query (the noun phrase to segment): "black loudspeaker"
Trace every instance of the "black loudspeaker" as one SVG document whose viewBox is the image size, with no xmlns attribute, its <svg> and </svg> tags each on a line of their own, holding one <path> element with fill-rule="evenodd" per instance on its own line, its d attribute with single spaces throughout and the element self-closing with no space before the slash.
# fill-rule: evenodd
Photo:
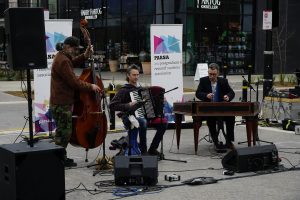
<svg viewBox="0 0 300 200">
<path fill-rule="evenodd" d="M 42 8 L 10 8 L 5 11 L 4 15 L 5 23 L 5 30 L 8 46 L 7 51 L 8 61 L 9 67 L 14 70 L 33 69 L 38 69 L 47 68 L 46 40 L 45 29 L 44 16 L 44 12 Z"/>
<path fill-rule="evenodd" d="M 158 165 L 157 156 L 115 156 L 114 168 L 115 184 L 120 186 L 121 185 L 156 185 L 157 183 L 158 171 Z"/>
<path fill-rule="evenodd" d="M 51 143 L 45 142 L 37 142 L 32 148 L 26 143 L 21 143 L 1 145 L 0 148 L 0 188 L 1 200 L 65 200 L 65 187 L 64 166 L 63 162 L 64 156 L 64 149 Z"/>
<path fill-rule="evenodd" d="M 273 86 L 273 70 L 272 66 L 273 60 L 273 55 L 271 54 L 265 54 L 264 57 L 265 61 L 264 72 L 263 79 L 264 77 L 263 88 L 263 97 L 268 96 L 269 93 Z"/>
<path fill-rule="evenodd" d="M 222 162 L 223 167 L 228 170 L 239 172 L 245 172 L 262 170 L 269 169 L 276 167 L 278 164 L 279 159 L 278 156 L 278 152 L 276 147 L 273 143 L 272 145 L 258 146 L 249 147 L 233 150 L 228 153 L 223 157 Z"/>
</svg>

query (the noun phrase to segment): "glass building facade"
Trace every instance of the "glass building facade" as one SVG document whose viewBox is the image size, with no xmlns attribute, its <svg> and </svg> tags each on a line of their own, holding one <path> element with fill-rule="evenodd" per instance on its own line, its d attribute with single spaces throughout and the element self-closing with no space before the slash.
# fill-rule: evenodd
<svg viewBox="0 0 300 200">
<path fill-rule="evenodd" d="M 194 75 L 197 63 L 204 63 L 217 62 L 226 70 L 228 74 L 243 74 L 248 67 L 254 65 L 255 61 L 255 15 L 256 5 L 255 0 L 12 0 L 0 0 L 0 18 L 3 18 L 3 11 L 9 7 L 43 7 L 49 10 L 50 19 L 73 19 L 73 35 L 81 37 L 79 26 L 80 19 L 85 18 L 89 20 L 88 29 L 97 54 L 104 54 L 107 59 L 112 46 L 116 49 L 117 57 L 124 55 L 139 55 L 141 51 L 150 52 L 150 28 L 151 24 L 183 24 L 183 71 L 184 75 Z"/>
</svg>

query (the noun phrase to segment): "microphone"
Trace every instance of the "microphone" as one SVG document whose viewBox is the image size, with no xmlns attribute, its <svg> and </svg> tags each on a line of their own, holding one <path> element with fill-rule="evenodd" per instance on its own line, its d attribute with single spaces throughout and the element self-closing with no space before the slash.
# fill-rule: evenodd
<svg viewBox="0 0 300 200">
<path fill-rule="evenodd" d="M 246 82 L 248 82 L 246 78 L 245 78 L 243 74 L 242 77 Z"/>
</svg>

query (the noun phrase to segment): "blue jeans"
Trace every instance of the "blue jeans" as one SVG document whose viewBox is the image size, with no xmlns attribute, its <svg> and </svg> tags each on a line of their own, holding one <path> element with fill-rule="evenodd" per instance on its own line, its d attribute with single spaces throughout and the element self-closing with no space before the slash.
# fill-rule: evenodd
<svg viewBox="0 0 300 200">
<path fill-rule="evenodd" d="M 137 143 L 137 136 L 139 133 L 140 145 L 140 151 L 143 153 L 147 152 L 147 140 L 146 135 L 147 127 L 147 123 L 146 119 L 142 118 L 136 118 L 139 123 L 139 128 L 131 128 L 131 124 L 127 116 L 123 118 L 123 123 L 125 127 L 128 131 L 129 137 L 130 139 L 129 143 Z"/>
</svg>

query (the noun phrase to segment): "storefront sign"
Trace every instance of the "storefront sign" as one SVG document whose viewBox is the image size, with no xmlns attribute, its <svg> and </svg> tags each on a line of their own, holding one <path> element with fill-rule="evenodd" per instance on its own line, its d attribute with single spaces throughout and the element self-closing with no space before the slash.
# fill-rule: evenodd
<svg viewBox="0 0 300 200">
<path fill-rule="evenodd" d="M 272 28 L 272 11 L 268 10 L 264 10 L 263 13 L 263 25 L 262 29 L 265 30 L 271 30 Z"/>
<path fill-rule="evenodd" d="M 197 0 L 197 8 L 206 9 L 219 9 L 220 4 L 221 6 L 221 1 L 219 0 Z"/>
<path fill-rule="evenodd" d="M 58 20 L 45 20 L 46 43 L 47 55 L 48 68 L 44 69 L 38 69 L 34 70 L 34 100 L 35 120 L 34 118 L 35 126 L 35 133 L 41 132 L 45 132 L 52 131 L 55 127 L 49 108 L 50 90 L 51 73 L 51 69 L 54 57 L 57 52 L 55 48 L 57 43 L 62 43 L 65 38 L 72 35 L 72 19 L 60 19 Z"/>
<path fill-rule="evenodd" d="M 98 15 L 101 15 L 102 13 L 102 9 L 100 8 L 94 8 L 96 9 L 91 9 L 81 10 L 81 16 L 84 17 L 86 18 L 84 19 L 97 19 Z"/>
<path fill-rule="evenodd" d="M 165 89 L 166 93 L 164 96 L 166 101 L 164 109 L 166 118 L 170 121 L 174 121 L 173 106 L 174 102 L 183 102 L 183 85 L 182 62 L 182 46 L 183 24 L 151 24 L 151 31 L 150 35 L 151 39 L 151 80 L 152 86 L 159 86 Z M 170 90 L 173 91 L 166 92 Z"/>
</svg>

